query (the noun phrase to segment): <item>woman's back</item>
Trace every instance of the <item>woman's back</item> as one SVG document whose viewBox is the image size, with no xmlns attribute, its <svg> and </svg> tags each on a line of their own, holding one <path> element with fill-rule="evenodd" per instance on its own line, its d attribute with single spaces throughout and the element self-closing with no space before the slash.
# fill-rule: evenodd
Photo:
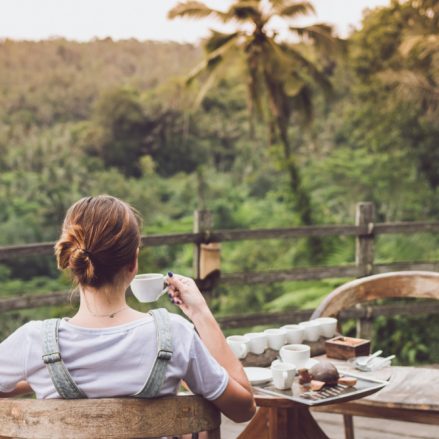
<svg viewBox="0 0 439 439">
<path fill-rule="evenodd" d="M 156 328 L 152 316 L 147 313 L 144 317 L 125 324 L 103 328 L 87 328 L 71 324 L 67 319 L 61 320 L 59 331 L 59 342 L 62 358 L 75 383 L 90 398 L 97 398 L 117 396 L 130 396 L 140 391 L 149 375 L 157 352 Z M 227 384 L 228 378 L 226 371 L 210 356 L 189 322 L 175 314 L 170 314 L 173 353 L 166 369 L 165 380 L 159 392 L 159 396 L 175 394 L 183 377 L 192 390 L 210 400 L 215 399 L 222 394 Z M 17 381 L 27 380 L 39 399 L 56 398 L 60 397 L 53 384 L 46 366 L 42 360 L 42 321 L 32 321 L 23 326 L 0 345 L 0 358 L 5 359 L 2 369 L 9 370 L 10 382 L 0 382 L 0 390 L 5 391 L 13 390 Z"/>
</svg>

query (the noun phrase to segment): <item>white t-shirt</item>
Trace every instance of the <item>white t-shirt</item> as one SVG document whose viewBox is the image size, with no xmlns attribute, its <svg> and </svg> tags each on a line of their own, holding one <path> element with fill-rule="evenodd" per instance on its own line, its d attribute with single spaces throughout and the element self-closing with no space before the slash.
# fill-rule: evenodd
<svg viewBox="0 0 439 439">
<path fill-rule="evenodd" d="M 151 315 L 129 323 L 107 328 L 87 328 L 76 326 L 63 319 L 59 328 L 59 344 L 63 360 L 78 387 L 90 398 L 96 398 L 133 395 L 142 389 L 149 374 L 156 356 L 157 349 L 155 324 Z M 165 379 L 159 395 L 176 394 L 181 378 L 185 381 L 193 392 L 211 400 L 218 398 L 224 391 L 228 382 L 228 374 L 211 355 L 194 330 L 193 325 L 177 314 L 170 314 L 173 345 L 173 355 L 167 366 Z M 27 380 L 39 399 L 60 398 L 51 380 L 47 368 L 42 360 L 42 337 L 41 333 L 42 321 L 31 321 L 19 328 L 0 344 L 0 391 L 7 392 L 14 390 L 18 381 Z"/>
</svg>

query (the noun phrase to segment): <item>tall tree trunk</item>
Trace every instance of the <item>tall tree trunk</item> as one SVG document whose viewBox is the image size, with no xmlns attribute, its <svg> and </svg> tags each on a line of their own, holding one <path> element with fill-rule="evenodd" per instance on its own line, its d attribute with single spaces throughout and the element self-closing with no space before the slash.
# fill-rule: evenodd
<svg viewBox="0 0 439 439">
<path fill-rule="evenodd" d="M 277 122 L 281 143 L 282 143 L 287 172 L 288 172 L 291 190 L 295 199 L 295 208 L 296 208 L 303 225 L 313 225 L 313 220 L 312 209 L 310 196 L 306 191 L 303 186 L 298 166 L 293 154 L 292 153 L 288 136 L 288 130 L 286 121 L 283 120 L 282 117 L 278 117 Z M 320 237 L 310 237 L 308 241 L 310 248 L 310 253 L 312 262 L 318 262 L 322 259 L 323 253 L 323 244 Z"/>
</svg>

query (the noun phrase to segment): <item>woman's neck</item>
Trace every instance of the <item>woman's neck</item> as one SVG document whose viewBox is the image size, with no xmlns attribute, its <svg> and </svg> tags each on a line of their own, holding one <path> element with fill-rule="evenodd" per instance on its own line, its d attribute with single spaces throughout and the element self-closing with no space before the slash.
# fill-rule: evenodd
<svg viewBox="0 0 439 439">
<path fill-rule="evenodd" d="M 80 287 L 80 305 L 78 311 L 69 321 L 74 324 L 81 326 L 92 327 L 96 328 L 120 325 L 145 316 L 145 314 L 139 312 L 129 307 L 126 302 L 125 293 L 126 287 L 122 286 L 118 288 L 110 288 L 92 289 L 85 287 Z"/>
</svg>

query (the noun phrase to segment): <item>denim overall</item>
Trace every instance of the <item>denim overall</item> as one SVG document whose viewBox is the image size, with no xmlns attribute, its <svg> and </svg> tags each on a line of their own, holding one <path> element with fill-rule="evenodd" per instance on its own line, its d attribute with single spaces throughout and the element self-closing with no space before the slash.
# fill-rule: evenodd
<svg viewBox="0 0 439 439">
<path fill-rule="evenodd" d="M 58 338 L 58 330 L 61 319 L 49 319 L 43 321 L 42 331 L 43 347 L 43 354 L 42 358 L 47 367 L 52 381 L 59 395 L 64 399 L 76 399 L 87 398 L 84 392 L 79 389 L 63 362 L 59 347 Z M 160 308 L 149 312 L 154 318 L 156 328 L 157 340 L 157 355 L 149 376 L 141 390 L 132 396 L 139 398 L 153 398 L 157 396 L 164 382 L 167 365 L 172 356 L 173 348 L 169 315 L 166 309 Z"/>
</svg>

